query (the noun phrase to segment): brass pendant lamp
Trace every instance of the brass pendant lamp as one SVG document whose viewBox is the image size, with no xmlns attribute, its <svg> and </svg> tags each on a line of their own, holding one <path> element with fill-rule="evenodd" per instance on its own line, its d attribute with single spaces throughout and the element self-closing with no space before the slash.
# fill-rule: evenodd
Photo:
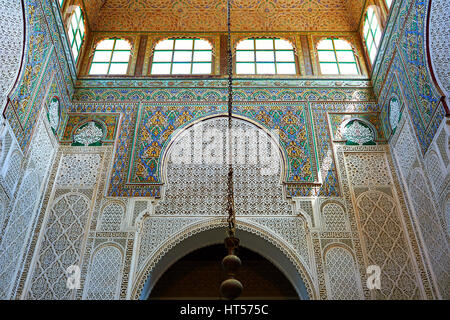
<svg viewBox="0 0 450 320">
<path fill-rule="evenodd" d="M 239 239 L 235 236 L 236 228 L 236 216 L 234 199 L 233 176 L 232 153 L 232 134 L 231 136 L 232 122 L 233 82 L 233 63 L 231 41 L 231 7 L 230 0 L 227 0 L 227 21 L 228 37 L 227 41 L 228 83 L 228 168 L 227 191 L 227 211 L 228 215 L 227 222 L 227 236 L 225 239 L 225 247 L 227 248 L 228 254 L 222 261 L 223 267 L 227 274 L 227 279 L 223 281 L 220 287 L 221 295 L 225 298 L 230 300 L 235 299 L 240 296 L 243 290 L 243 287 L 241 282 L 235 278 L 237 271 L 241 265 L 241 261 L 237 254 L 237 250 L 239 246 Z"/>
</svg>

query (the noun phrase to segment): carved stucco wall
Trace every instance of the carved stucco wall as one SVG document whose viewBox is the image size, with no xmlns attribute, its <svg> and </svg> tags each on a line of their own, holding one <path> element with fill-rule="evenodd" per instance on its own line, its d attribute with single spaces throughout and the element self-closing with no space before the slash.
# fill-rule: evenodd
<svg viewBox="0 0 450 320">
<path fill-rule="evenodd" d="M 82 267 L 87 267 L 88 263 L 83 263 L 86 246 L 86 234 L 89 229 L 92 218 L 93 207 L 98 196 L 97 190 L 105 186 L 98 181 L 105 179 L 104 162 L 108 160 L 105 154 L 109 149 L 92 147 L 83 149 L 76 148 L 59 150 L 56 156 L 55 163 L 50 174 L 51 180 L 44 196 L 44 202 L 37 219 L 37 227 L 32 237 L 32 247 L 26 263 L 28 268 L 21 277 L 19 296 L 25 299 L 68 299 L 81 298 L 82 290 L 71 290 L 66 286 L 67 280 L 66 269 L 73 264 L 79 266 L 83 276 L 81 285 L 84 285 L 86 271 Z"/>
<path fill-rule="evenodd" d="M 22 0 L 2 0 L 0 3 L 0 59 L 1 63 L 0 68 L 0 110 L 3 110 L 3 108 L 6 103 L 6 98 L 15 82 L 19 72 L 24 44 L 24 26 L 22 4 Z"/>
<path fill-rule="evenodd" d="M 427 281 L 421 274 L 424 265 L 420 262 L 421 256 L 417 252 L 417 242 L 411 230 L 411 223 L 398 182 L 388 150 L 385 146 L 338 146 L 338 160 L 344 184 L 343 188 L 349 191 L 344 194 L 344 198 L 353 205 L 349 208 L 351 229 L 358 233 L 359 245 L 355 247 L 358 260 L 365 267 L 359 272 L 366 273 L 365 268 L 371 265 L 376 265 L 380 267 L 382 281 L 380 290 L 370 290 L 364 285 L 364 293 L 368 299 L 422 299 L 432 296 L 427 286 Z M 363 274 L 363 284 L 366 284 L 366 274 Z"/>
<path fill-rule="evenodd" d="M 448 1 L 432 0 L 431 3 L 429 23 L 429 44 L 428 42 L 433 69 L 442 89 L 447 97 L 450 92 L 450 44 L 448 40 L 450 37 L 450 4 Z"/>
<path fill-rule="evenodd" d="M 22 1 L 3 1 L 0 6 L 0 25 L 1 33 L 0 54 L 2 62 L 0 69 L 0 106 L 3 110 L 4 95 L 10 94 L 11 102 L 3 113 L 7 119 L 2 118 L 0 138 L 0 175 L 2 210 L 0 221 L 1 230 L 0 243 L 0 290 L 2 298 L 14 298 L 20 296 L 21 286 L 21 277 L 28 272 L 27 257 L 33 253 L 31 235 L 39 230 L 35 228 L 50 170 L 57 147 L 57 143 L 47 118 L 48 102 L 55 96 L 60 97 L 60 101 L 66 105 L 68 98 L 64 90 L 64 81 L 58 71 L 57 61 L 48 62 L 48 54 L 50 46 L 49 27 L 45 23 L 45 14 L 49 12 L 42 10 L 40 1 L 29 0 L 24 2 L 26 21 L 23 20 Z M 22 57 L 22 47 L 26 47 L 27 51 L 23 56 L 23 72 L 19 75 L 19 67 Z M 24 22 L 27 23 L 26 43 L 24 44 Z M 11 87 L 17 77 L 18 81 L 13 91 Z M 41 81 L 43 85 L 37 84 Z"/>
<path fill-rule="evenodd" d="M 283 216 L 277 212 L 272 215 L 257 216 L 246 213 L 246 202 L 253 199 L 238 199 L 239 207 L 243 212 L 242 221 L 256 225 L 272 237 L 277 237 L 287 247 L 292 248 L 311 275 L 313 283 L 320 288 L 320 283 L 323 276 L 324 299 L 379 298 L 423 298 L 428 296 L 416 267 L 418 256 L 414 251 L 414 243 L 409 232 L 404 229 L 402 221 L 407 218 L 401 196 L 396 196 L 397 185 L 391 164 L 385 159 L 389 155 L 384 147 L 349 147 L 338 149 L 338 154 L 346 159 L 339 167 L 347 171 L 341 173 L 350 182 L 350 189 L 357 197 L 357 202 L 352 203 L 350 193 L 346 192 L 343 200 L 324 198 L 308 207 L 304 206 L 299 212 L 305 212 L 308 217 L 314 216 L 314 210 L 321 208 L 323 223 L 315 228 L 308 224 L 310 220 L 295 216 L 296 207 L 291 207 Z M 168 185 L 163 198 L 156 204 L 144 199 L 117 199 L 112 202 L 101 195 L 101 188 L 96 187 L 97 191 L 83 190 L 84 194 L 98 193 L 92 213 L 86 245 L 76 251 L 84 251 L 82 269 L 86 271 L 81 279 L 87 279 L 83 297 L 116 298 L 125 299 L 133 287 L 130 281 L 143 272 L 146 261 L 189 226 L 201 223 L 207 225 L 209 217 L 218 215 L 220 199 L 224 199 L 224 191 L 207 182 L 225 179 L 224 175 L 212 176 L 205 173 L 185 176 L 188 171 L 182 172 L 181 166 L 170 161 L 166 164 Z M 83 170 L 83 181 L 97 181 L 109 166 L 92 164 L 78 165 L 85 162 L 86 155 L 74 153 L 70 148 L 64 148 L 66 155 L 61 155 L 64 165 L 58 171 L 55 194 L 64 194 L 71 183 L 62 183 L 70 170 Z M 379 264 L 383 271 L 383 290 L 373 297 L 367 289 L 361 287 L 366 280 L 365 267 L 370 264 Z M 206 195 L 196 201 L 186 201 L 191 204 L 188 209 L 181 205 L 174 205 L 171 193 L 176 192 L 181 199 L 194 195 L 201 189 Z M 98 273 L 97 263 L 101 261 L 123 261 L 123 269 L 109 269 L 102 278 Z M 243 185 L 250 190 L 256 190 L 250 186 L 260 179 L 256 175 L 251 182 L 246 182 L 244 173 L 251 168 L 245 166 L 238 170 L 236 185 L 238 189 Z M 256 197 L 270 194 L 279 198 L 282 204 L 284 197 L 280 189 L 271 193 L 255 194 Z M 210 211 L 199 210 L 209 201 L 219 201 Z M 374 229 L 368 225 L 384 218 L 378 231 L 373 235 Z M 63 291 L 52 291 L 51 298 L 65 298 Z M 360 284 L 354 288 L 348 286 L 348 279 L 356 279 Z M 212 123 L 217 122 L 219 128 L 224 125 L 224 118 L 206 121 Z M 39 282 L 35 282 L 30 292 L 41 292 L 36 286 Z M 103 281 L 109 281 L 112 287 L 98 285 Z M 341 248 L 349 245 L 349 252 L 331 248 Z M 237 126 L 252 126 L 240 120 Z M 118 248 L 98 251 L 111 245 Z M 359 236 L 357 224 L 364 230 Z M 259 199 L 258 204 L 264 206 L 264 201 Z M 354 210 L 359 213 L 355 222 Z M 114 221 L 110 229 L 107 221 Z M 306 201 L 302 197 L 293 201 Z M 209 192 L 201 188 L 213 188 Z M 121 258 L 118 252 L 126 252 Z M 96 285 L 92 279 L 100 279 Z M 349 222 L 348 209 L 352 217 Z M 348 269 L 354 262 L 354 269 Z M 206 166 L 204 170 L 214 170 Z M 112 220 L 105 218 L 111 214 Z M 138 241 L 133 247 L 134 239 Z"/>
<path fill-rule="evenodd" d="M 9 206 L 5 216 L 0 243 L 0 286 L 1 298 L 13 298 L 17 290 L 18 282 L 24 267 L 24 262 L 26 255 L 30 248 L 30 235 L 33 231 L 35 226 L 37 213 L 42 202 L 42 197 L 48 178 L 48 173 L 51 167 L 56 147 L 47 119 L 42 116 L 39 119 L 35 134 L 32 140 L 32 147 L 26 157 L 22 167 L 22 158 L 10 158 L 9 161 L 18 161 L 17 171 L 15 179 L 18 185 L 16 192 L 11 193 Z"/>
<path fill-rule="evenodd" d="M 449 193 L 449 171 L 448 124 L 443 121 L 427 153 L 422 157 L 408 114 L 404 114 L 401 122 L 390 144 L 405 194 L 408 201 L 411 218 L 414 222 L 415 229 L 428 270 L 427 274 L 433 287 L 433 293 L 435 297 L 449 299 L 450 267 L 450 253 L 448 229 L 449 214 L 447 204 Z"/>
<path fill-rule="evenodd" d="M 379 55 L 373 77 L 374 85 L 381 107 L 381 113 L 384 123 L 384 128 L 387 135 L 407 207 L 414 234 L 418 244 L 418 249 L 425 267 L 423 271 L 426 275 L 428 286 L 424 290 L 433 297 L 448 299 L 450 278 L 450 251 L 448 233 L 448 208 L 446 204 L 449 197 L 449 160 L 448 150 L 449 128 L 441 95 L 448 94 L 449 63 L 448 20 L 449 4 L 445 1 L 422 1 L 395 1 L 387 29 L 393 35 L 384 39 L 381 48 L 383 55 Z M 391 100 L 394 96 L 398 100 L 396 112 L 400 120 L 396 128 L 389 124 L 389 118 L 393 113 Z M 429 59 L 432 64 L 433 71 L 438 83 L 434 83 L 429 66 Z M 438 87 L 444 91 L 439 93 Z"/>
<path fill-rule="evenodd" d="M 106 174 L 110 167 L 111 147 L 61 147 L 52 171 L 52 179 L 46 194 L 49 201 L 38 217 L 41 233 L 34 236 L 38 244 L 25 282 L 23 298 L 77 299 L 95 297 L 104 299 L 137 297 L 130 294 L 138 275 L 142 278 L 155 255 L 164 255 L 167 245 L 191 226 L 197 224 L 210 225 L 209 218 L 220 216 L 225 194 L 220 186 L 210 182 L 225 180 L 222 170 L 217 170 L 218 176 L 206 174 L 215 167 L 196 165 L 197 169 L 188 174 L 190 167 L 174 163 L 167 156 L 167 186 L 163 198 L 157 202 L 146 199 L 105 198 Z M 415 250 L 415 240 L 409 229 L 402 196 L 397 194 L 398 187 L 386 147 L 336 146 L 339 162 L 338 169 L 344 180 L 344 197 L 340 199 L 321 197 L 317 200 L 298 197 L 293 199 L 296 206 L 286 201 L 279 184 L 280 178 L 265 180 L 248 165 L 237 165 L 236 188 L 241 190 L 237 198 L 238 207 L 242 214 L 239 218 L 242 224 L 257 227 L 263 235 L 275 239 L 296 256 L 321 299 L 382 298 L 414 299 L 429 297 L 426 280 L 420 277 L 420 257 Z M 372 263 L 382 266 L 383 289 L 374 295 L 362 285 L 366 282 L 365 268 Z M 80 265 L 82 289 L 72 293 L 65 288 L 64 268 L 72 264 Z M 98 266 L 101 261 L 115 261 L 114 267 L 101 274 Z M 223 129 L 226 123 L 224 117 L 205 121 L 207 129 L 209 123 Z M 258 183 L 264 183 L 266 188 L 273 184 L 271 192 L 258 193 Z M 173 192 L 186 201 L 189 207 L 174 203 Z M 256 126 L 241 120 L 234 122 L 236 127 L 249 128 Z M 186 200 L 202 190 L 204 196 L 194 201 Z M 357 286 L 349 286 L 349 279 L 357 279 Z M 179 138 L 172 146 L 186 142 Z M 270 203 L 261 198 L 271 195 Z M 369 225 L 379 221 L 378 229 Z M 203 209 L 211 202 L 209 212 Z M 87 241 L 79 237 L 87 234 Z M 74 216 L 75 211 L 85 213 Z M 247 180 L 249 171 L 253 178 Z M 57 281 L 50 281 L 54 275 Z M 74 208 L 81 203 L 82 208 Z M 192 132 L 192 127 L 185 132 Z"/>
<path fill-rule="evenodd" d="M 139 225 L 138 251 L 134 253 L 136 263 L 134 272 L 141 273 L 148 267 L 149 260 L 161 246 L 169 240 L 179 235 L 180 231 L 201 222 L 207 223 L 211 217 L 222 217 L 226 209 L 226 182 L 227 176 L 226 153 L 226 139 L 227 119 L 222 117 L 203 121 L 186 130 L 172 143 L 167 155 L 167 186 L 163 198 L 145 217 Z M 281 156 L 277 146 L 273 144 L 264 131 L 247 121 L 234 119 L 233 129 L 248 133 L 253 130 L 257 139 L 253 144 L 251 140 L 239 144 L 235 141 L 233 147 L 235 158 L 234 174 L 236 198 L 236 209 L 241 220 L 259 227 L 269 234 L 279 238 L 281 242 L 290 247 L 297 255 L 307 272 L 311 272 L 309 245 L 305 219 L 294 216 L 294 208 L 284 197 L 280 182 L 281 166 Z M 252 164 L 250 158 L 271 144 L 273 150 L 274 170 L 264 174 L 263 165 Z M 205 142 L 199 138 L 213 131 L 215 135 L 214 148 L 202 151 Z M 180 163 L 179 153 L 187 152 Z M 199 152 L 204 157 L 200 160 L 196 160 Z M 240 161 L 236 155 L 243 156 Z M 212 159 L 206 156 L 212 155 Z"/>
<path fill-rule="evenodd" d="M 243 220 L 253 224 L 294 252 L 308 271 L 321 299 L 337 297 L 344 299 L 355 297 L 362 298 L 448 298 L 448 249 L 449 211 L 448 174 L 449 162 L 447 129 L 445 121 L 439 128 L 424 158 L 412 124 L 406 125 L 407 111 L 390 142 L 402 189 L 398 184 L 389 153 L 384 147 L 352 147 L 336 148 L 330 141 L 328 112 L 342 110 L 338 104 L 317 102 L 322 96 L 299 93 L 297 98 L 315 101 L 314 117 L 318 141 L 320 166 L 332 165 L 342 185 L 335 183 L 337 197 L 294 197 L 291 204 L 282 192 L 279 176 L 274 179 L 263 179 L 252 167 L 238 168 L 239 207 L 244 213 L 276 210 L 277 214 L 270 216 L 242 216 Z M 216 173 L 200 176 L 193 170 L 184 171 L 169 162 L 165 197 L 160 200 L 140 198 L 105 197 L 113 155 L 112 147 L 60 148 L 53 167 L 50 160 L 57 149 L 50 141 L 51 132 L 42 112 L 28 150 L 22 155 L 19 147 L 25 140 L 16 140 L 13 133 L 10 140 L 2 133 L 9 158 L 1 156 L 2 172 L 11 176 L 0 193 L 2 216 L 0 245 L 4 249 L 0 257 L 3 298 L 58 299 L 92 297 L 125 299 L 130 296 L 137 271 L 157 247 L 163 245 L 182 227 L 201 221 L 202 217 L 190 215 L 191 211 L 206 212 L 217 216 L 223 203 L 219 200 L 224 194 L 220 186 L 204 201 L 190 201 L 188 193 L 183 196 L 189 208 L 176 200 L 173 193 L 179 183 L 189 192 L 198 192 L 207 181 L 224 178 L 224 171 L 198 167 L 201 172 L 212 171 Z M 50 86 L 41 87 L 33 111 L 39 116 L 39 108 L 49 96 L 63 91 L 61 74 L 54 63 L 43 69 Z M 366 278 L 365 267 L 373 263 L 382 265 L 385 285 L 380 292 L 372 293 L 364 286 Z M 69 292 L 65 286 L 65 268 L 74 263 L 80 265 L 82 290 Z M 371 99 L 369 94 L 339 88 L 334 99 L 366 101 Z M 80 105 L 72 111 L 112 111 L 112 106 L 105 104 Z M 98 266 L 103 261 L 113 261 L 116 265 L 101 276 Z M 133 123 L 136 115 L 123 111 L 123 124 Z M 19 149 L 20 160 L 9 161 L 15 148 Z M 359 278 L 357 287 L 348 287 L 348 279 Z M 376 108 L 367 102 L 367 109 L 351 104 L 347 105 L 366 111 Z M 255 99 L 264 102 L 269 96 L 259 93 Z M 125 110 L 127 106 L 116 102 L 114 110 Z M 197 189 L 189 188 L 188 181 L 196 181 Z M 51 178 L 46 190 L 44 185 L 49 173 Z M 375 221 L 381 221 L 377 228 L 370 225 Z M 34 126 L 29 124 L 26 131 L 31 133 Z M 127 140 L 119 147 L 129 147 Z M 403 107 L 409 100 L 401 98 Z M 185 216 L 175 217 L 180 210 Z M 328 171 L 321 171 L 324 179 Z M 2 132 L 12 132 L 10 127 Z M 38 184 L 40 192 L 34 192 Z M 427 186 L 419 189 L 418 184 Z M 268 202 L 267 193 L 272 197 Z"/>
</svg>

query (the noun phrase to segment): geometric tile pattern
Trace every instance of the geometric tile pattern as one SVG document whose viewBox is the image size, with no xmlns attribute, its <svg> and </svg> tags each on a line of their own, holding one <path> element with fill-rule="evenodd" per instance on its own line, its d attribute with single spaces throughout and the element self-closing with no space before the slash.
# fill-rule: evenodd
<svg viewBox="0 0 450 320">
<path fill-rule="evenodd" d="M 183 108 L 168 106 L 144 106 L 139 117 L 140 121 L 136 143 L 136 150 L 130 182 L 139 183 L 161 183 L 160 173 L 161 159 L 164 150 L 173 133 L 191 122 L 203 117 L 225 113 L 223 107 L 195 106 L 188 108 Z M 234 112 L 238 115 L 242 115 L 250 119 L 254 119 L 267 129 L 278 130 L 280 142 L 288 160 L 288 172 L 287 181 L 302 182 L 313 182 L 315 178 L 313 172 L 313 161 L 312 157 L 313 151 L 310 146 L 311 140 L 306 123 L 304 106 L 283 105 L 267 107 L 255 105 L 236 106 Z"/>
</svg>

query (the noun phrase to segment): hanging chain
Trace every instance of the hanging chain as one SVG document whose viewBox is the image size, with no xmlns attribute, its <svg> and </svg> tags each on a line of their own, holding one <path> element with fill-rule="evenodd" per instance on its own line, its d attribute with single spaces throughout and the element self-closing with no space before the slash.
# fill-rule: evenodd
<svg viewBox="0 0 450 320">
<path fill-rule="evenodd" d="M 227 44 L 228 80 L 228 179 L 227 202 L 227 208 L 228 216 L 227 220 L 228 224 L 228 235 L 234 238 L 236 227 L 235 207 L 234 198 L 233 176 L 232 155 L 233 151 L 232 148 L 232 136 L 231 132 L 232 128 L 232 118 L 233 96 L 233 63 L 231 41 L 231 5 L 230 0 L 227 0 L 227 27 L 228 33 Z"/>
</svg>

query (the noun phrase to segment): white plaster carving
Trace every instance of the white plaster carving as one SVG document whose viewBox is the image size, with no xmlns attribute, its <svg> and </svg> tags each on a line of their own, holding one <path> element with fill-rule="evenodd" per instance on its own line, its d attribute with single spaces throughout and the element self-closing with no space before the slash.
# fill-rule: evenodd
<svg viewBox="0 0 450 320">
<path fill-rule="evenodd" d="M 57 182 L 58 187 L 92 187 L 96 182 L 101 159 L 100 154 L 67 154 L 62 157 Z"/>
<path fill-rule="evenodd" d="M 92 300 L 111 300 L 118 299 L 118 293 L 122 269 L 122 262 L 123 258 L 121 252 L 116 246 L 108 245 L 96 251 L 90 266 L 89 275 L 83 299 Z"/>
<path fill-rule="evenodd" d="M 23 42 L 24 34 L 25 33 L 21 0 L 0 0 L 0 62 L 0 110 L 2 110 L 6 103 L 6 99 L 19 74 L 24 43 Z"/>
</svg>

